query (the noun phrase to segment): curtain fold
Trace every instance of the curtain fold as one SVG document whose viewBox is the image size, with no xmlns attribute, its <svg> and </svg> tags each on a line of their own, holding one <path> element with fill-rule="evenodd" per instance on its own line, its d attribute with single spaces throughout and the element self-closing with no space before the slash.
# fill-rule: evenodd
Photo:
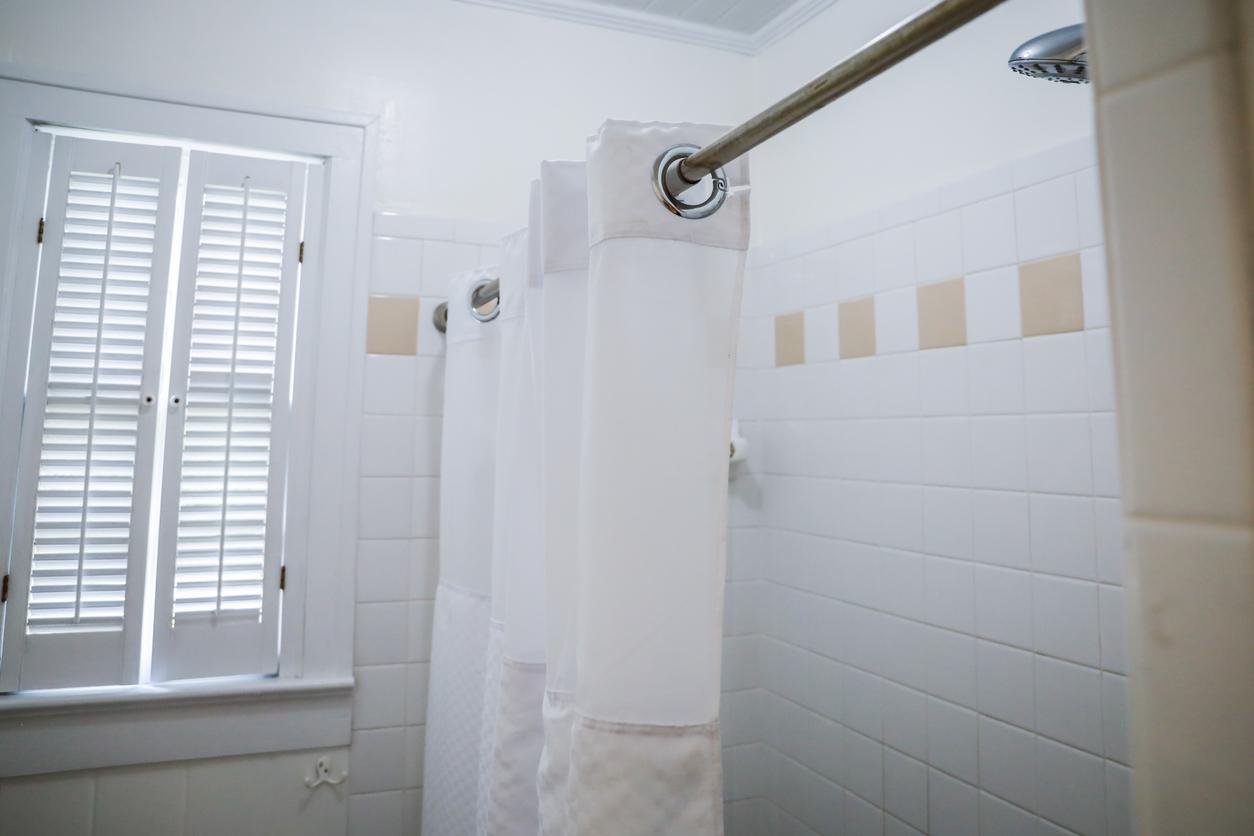
<svg viewBox="0 0 1254 836">
<path fill-rule="evenodd" d="M 659 152 L 681 142 L 704 144 L 722 132 L 710 126 L 608 122 L 588 146 L 588 189 L 590 260 L 580 479 L 577 673 L 569 787 L 573 832 L 631 834 L 717 834 L 722 832 L 721 766 L 718 722 L 726 545 L 728 446 L 737 326 L 748 232 L 747 192 L 733 191 L 715 216 L 696 222 L 670 215 L 659 206 L 646 175 Z M 733 190 L 746 182 L 745 166 L 733 165 L 726 171 Z"/>
<path fill-rule="evenodd" d="M 671 215 L 656 201 L 648 175 L 659 152 L 678 143 L 704 144 L 723 132 L 718 127 L 609 121 L 589 142 L 587 162 L 545 162 L 532 192 L 529 229 L 507 237 L 502 252 L 500 315 L 495 323 L 478 323 L 463 310 L 473 277 L 460 278 L 451 291 L 441 521 L 441 569 L 428 722 L 423 830 L 430 836 L 472 833 L 502 836 L 717 836 L 723 832 L 719 706 L 732 378 L 748 225 L 747 166 L 738 163 L 726 168 L 732 191 L 716 215 L 696 222 Z"/>
</svg>

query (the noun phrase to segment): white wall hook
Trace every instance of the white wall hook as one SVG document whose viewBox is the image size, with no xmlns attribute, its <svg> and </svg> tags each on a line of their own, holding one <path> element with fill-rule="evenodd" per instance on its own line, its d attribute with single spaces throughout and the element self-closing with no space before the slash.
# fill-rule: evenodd
<svg viewBox="0 0 1254 836">
<path fill-rule="evenodd" d="M 348 771 L 344 770 L 337 776 L 331 774 L 331 757 L 323 756 L 316 759 L 314 776 L 307 776 L 304 782 L 306 787 L 312 789 L 324 784 L 338 785 L 344 782 L 348 776 Z"/>
</svg>

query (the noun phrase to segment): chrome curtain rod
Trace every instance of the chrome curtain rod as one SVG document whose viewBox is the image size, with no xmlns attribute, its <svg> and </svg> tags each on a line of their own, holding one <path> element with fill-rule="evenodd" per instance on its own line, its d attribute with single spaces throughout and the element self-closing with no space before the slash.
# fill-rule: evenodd
<svg viewBox="0 0 1254 836">
<path fill-rule="evenodd" d="M 887 31 L 835 66 L 786 97 L 704 147 L 680 145 L 663 152 L 654 163 L 653 184 L 658 198 L 673 214 L 692 219 L 707 217 L 717 211 L 726 198 L 727 186 L 722 167 L 910 56 L 1000 4 L 1005 0 L 941 0 Z M 683 201 L 682 194 L 707 176 L 712 176 L 710 194 L 697 202 Z"/>
</svg>

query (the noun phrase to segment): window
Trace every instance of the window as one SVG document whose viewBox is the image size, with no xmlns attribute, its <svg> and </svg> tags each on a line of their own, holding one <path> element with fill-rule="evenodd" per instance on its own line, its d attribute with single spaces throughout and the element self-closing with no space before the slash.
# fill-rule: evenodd
<svg viewBox="0 0 1254 836">
<path fill-rule="evenodd" d="M 19 464 L 14 477 L 0 689 L 6 691 L 133 683 L 278 672 L 288 458 L 304 223 L 321 166 L 316 160 L 244 155 L 155 140 L 122 142 L 74 131 L 37 134 L 31 168 L 46 176 L 29 345 L 26 367 Z"/>
</svg>

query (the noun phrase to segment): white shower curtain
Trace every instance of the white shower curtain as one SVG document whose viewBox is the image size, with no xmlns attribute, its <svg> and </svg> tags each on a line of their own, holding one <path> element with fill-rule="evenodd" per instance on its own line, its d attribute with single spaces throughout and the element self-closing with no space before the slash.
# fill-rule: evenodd
<svg viewBox="0 0 1254 836">
<path fill-rule="evenodd" d="M 718 713 L 732 372 L 749 217 L 746 168 L 738 163 L 726 170 L 733 190 L 719 213 L 700 221 L 670 215 L 655 199 L 648 176 L 657 153 L 678 142 L 704 144 L 721 132 L 710 126 L 607 122 L 589 143 L 588 163 L 545 163 L 533 192 L 530 229 L 507 239 L 503 248 L 497 365 L 476 354 L 481 369 L 500 378 L 492 439 L 478 426 L 481 449 L 468 450 L 471 401 L 464 392 L 488 390 L 460 378 L 476 372 L 453 324 L 469 280 L 454 285 L 450 313 L 441 524 L 441 579 L 431 677 L 423 827 L 428 836 L 463 834 L 597 836 L 714 836 L 723 832 Z M 468 539 L 476 540 L 480 587 L 472 618 L 458 582 Z M 479 690 L 449 686 L 480 676 Z M 457 322 L 487 331 L 492 328 L 463 316 Z M 467 783 L 467 761 L 475 761 L 475 781 Z M 450 526 L 483 530 L 450 534 Z"/>
<path fill-rule="evenodd" d="M 480 781 L 479 751 L 483 712 L 490 609 L 493 526 L 487 516 L 494 503 L 499 352 L 499 322 L 480 322 L 472 317 L 467 301 L 476 283 L 495 276 L 490 272 L 473 272 L 452 279 L 449 292 L 444 426 L 441 456 L 449 471 L 442 475 L 440 513 L 440 578 L 436 596 L 429 682 L 425 762 L 431 765 L 424 776 L 423 823 L 427 833 L 469 836 L 475 833 Z"/>
</svg>

